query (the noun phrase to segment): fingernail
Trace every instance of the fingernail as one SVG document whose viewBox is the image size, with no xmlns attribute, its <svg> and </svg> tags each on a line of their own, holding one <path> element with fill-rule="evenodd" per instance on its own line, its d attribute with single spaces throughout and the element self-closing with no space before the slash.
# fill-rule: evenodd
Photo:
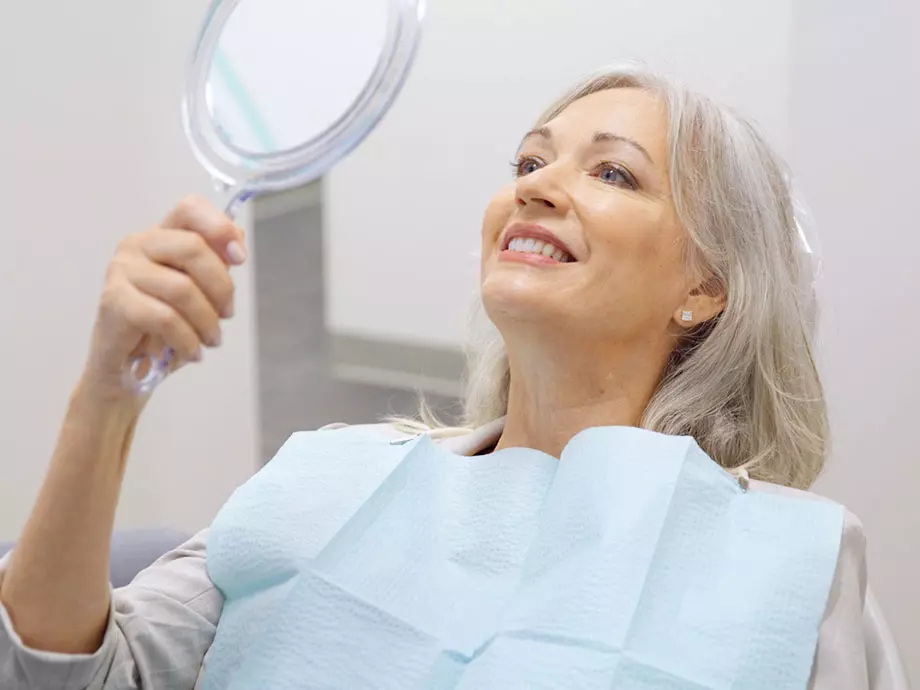
<svg viewBox="0 0 920 690">
<path fill-rule="evenodd" d="M 221 316 L 225 319 L 229 319 L 233 317 L 235 312 L 235 306 L 232 301 L 223 307 L 221 312 Z"/>
<path fill-rule="evenodd" d="M 203 361 L 204 355 L 204 350 L 200 345 L 191 356 L 189 361 L 199 363 Z"/>
<path fill-rule="evenodd" d="M 232 241 L 227 245 L 226 252 L 231 263 L 238 265 L 244 263 L 247 257 L 247 254 L 243 246 L 237 241 Z"/>
<path fill-rule="evenodd" d="M 210 342 L 211 340 L 211 346 L 216 348 L 221 346 L 222 340 L 222 335 L 220 330 L 211 333 Z"/>
</svg>

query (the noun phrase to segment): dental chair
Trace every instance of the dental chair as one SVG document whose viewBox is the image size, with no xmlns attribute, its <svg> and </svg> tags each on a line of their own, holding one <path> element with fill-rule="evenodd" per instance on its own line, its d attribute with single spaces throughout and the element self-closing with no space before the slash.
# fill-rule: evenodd
<svg viewBox="0 0 920 690">
<path fill-rule="evenodd" d="M 911 690 L 905 666 L 902 661 L 894 638 L 870 587 L 867 592 L 863 618 L 867 653 L 868 670 L 871 690 Z"/>
<path fill-rule="evenodd" d="M 167 529 L 150 529 L 115 533 L 112 542 L 110 566 L 110 577 L 113 587 L 117 588 L 129 584 L 139 572 L 150 565 L 162 555 L 184 543 L 190 537 L 180 532 Z M 15 545 L 12 543 L 0 543 L 0 559 Z"/>
</svg>

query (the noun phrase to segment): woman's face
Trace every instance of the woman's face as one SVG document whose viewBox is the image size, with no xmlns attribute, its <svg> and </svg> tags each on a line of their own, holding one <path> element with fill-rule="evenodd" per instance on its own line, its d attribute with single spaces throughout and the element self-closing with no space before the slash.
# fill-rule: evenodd
<svg viewBox="0 0 920 690">
<path fill-rule="evenodd" d="M 482 233 L 482 293 L 487 312 L 508 341 L 511 329 L 537 327 L 542 336 L 583 337 L 609 342 L 644 342 L 668 335 L 679 321 L 692 285 L 685 258 L 684 237 L 671 198 L 668 165 L 668 126 L 665 108 L 654 95 L 636 88 L 604 90 L 576 101 L 548 124 L 524 137 L 514 165 L 515 180 L 496 195 L 486 211 Z"/>
</svg>

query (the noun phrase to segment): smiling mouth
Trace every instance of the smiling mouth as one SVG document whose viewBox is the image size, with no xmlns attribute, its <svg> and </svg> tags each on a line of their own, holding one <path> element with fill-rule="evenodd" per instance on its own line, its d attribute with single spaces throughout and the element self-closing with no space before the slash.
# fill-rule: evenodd
<svg viewBox="0 0 920 690">
<path fill-rule="evenodd" d="M 540 239 L 525 237 L 515 237 L 508 244 L 506 252 L 515 255 L 520 255 L 522 259 L 527 256 L 549 262 L 568 263 L 575 261 L 574 257 L 565 250 L 550 242 Z"/>
</svg>

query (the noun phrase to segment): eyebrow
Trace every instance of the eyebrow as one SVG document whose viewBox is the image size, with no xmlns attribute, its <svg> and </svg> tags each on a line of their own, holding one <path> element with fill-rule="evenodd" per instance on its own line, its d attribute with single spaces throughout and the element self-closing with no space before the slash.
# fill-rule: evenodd
<svg viewBox="0 0 920 690">
<path fill-rule="evenodd" d="M 599 131 L 594 134 L 593 143 L 615 142 L 623 143 L 630 146 L 640 152 L 650 163 L 654 165 L 654 161 L 646 148 L 632 138 L 608 132 L 603 132 Z M 530 138 L 535 137 L 539 137 L 551 141 L 553 137 L 552 132 L 547 126 L 542 126 L 527 133 L 522 139 L 521 146 Z"/>
</svg>

